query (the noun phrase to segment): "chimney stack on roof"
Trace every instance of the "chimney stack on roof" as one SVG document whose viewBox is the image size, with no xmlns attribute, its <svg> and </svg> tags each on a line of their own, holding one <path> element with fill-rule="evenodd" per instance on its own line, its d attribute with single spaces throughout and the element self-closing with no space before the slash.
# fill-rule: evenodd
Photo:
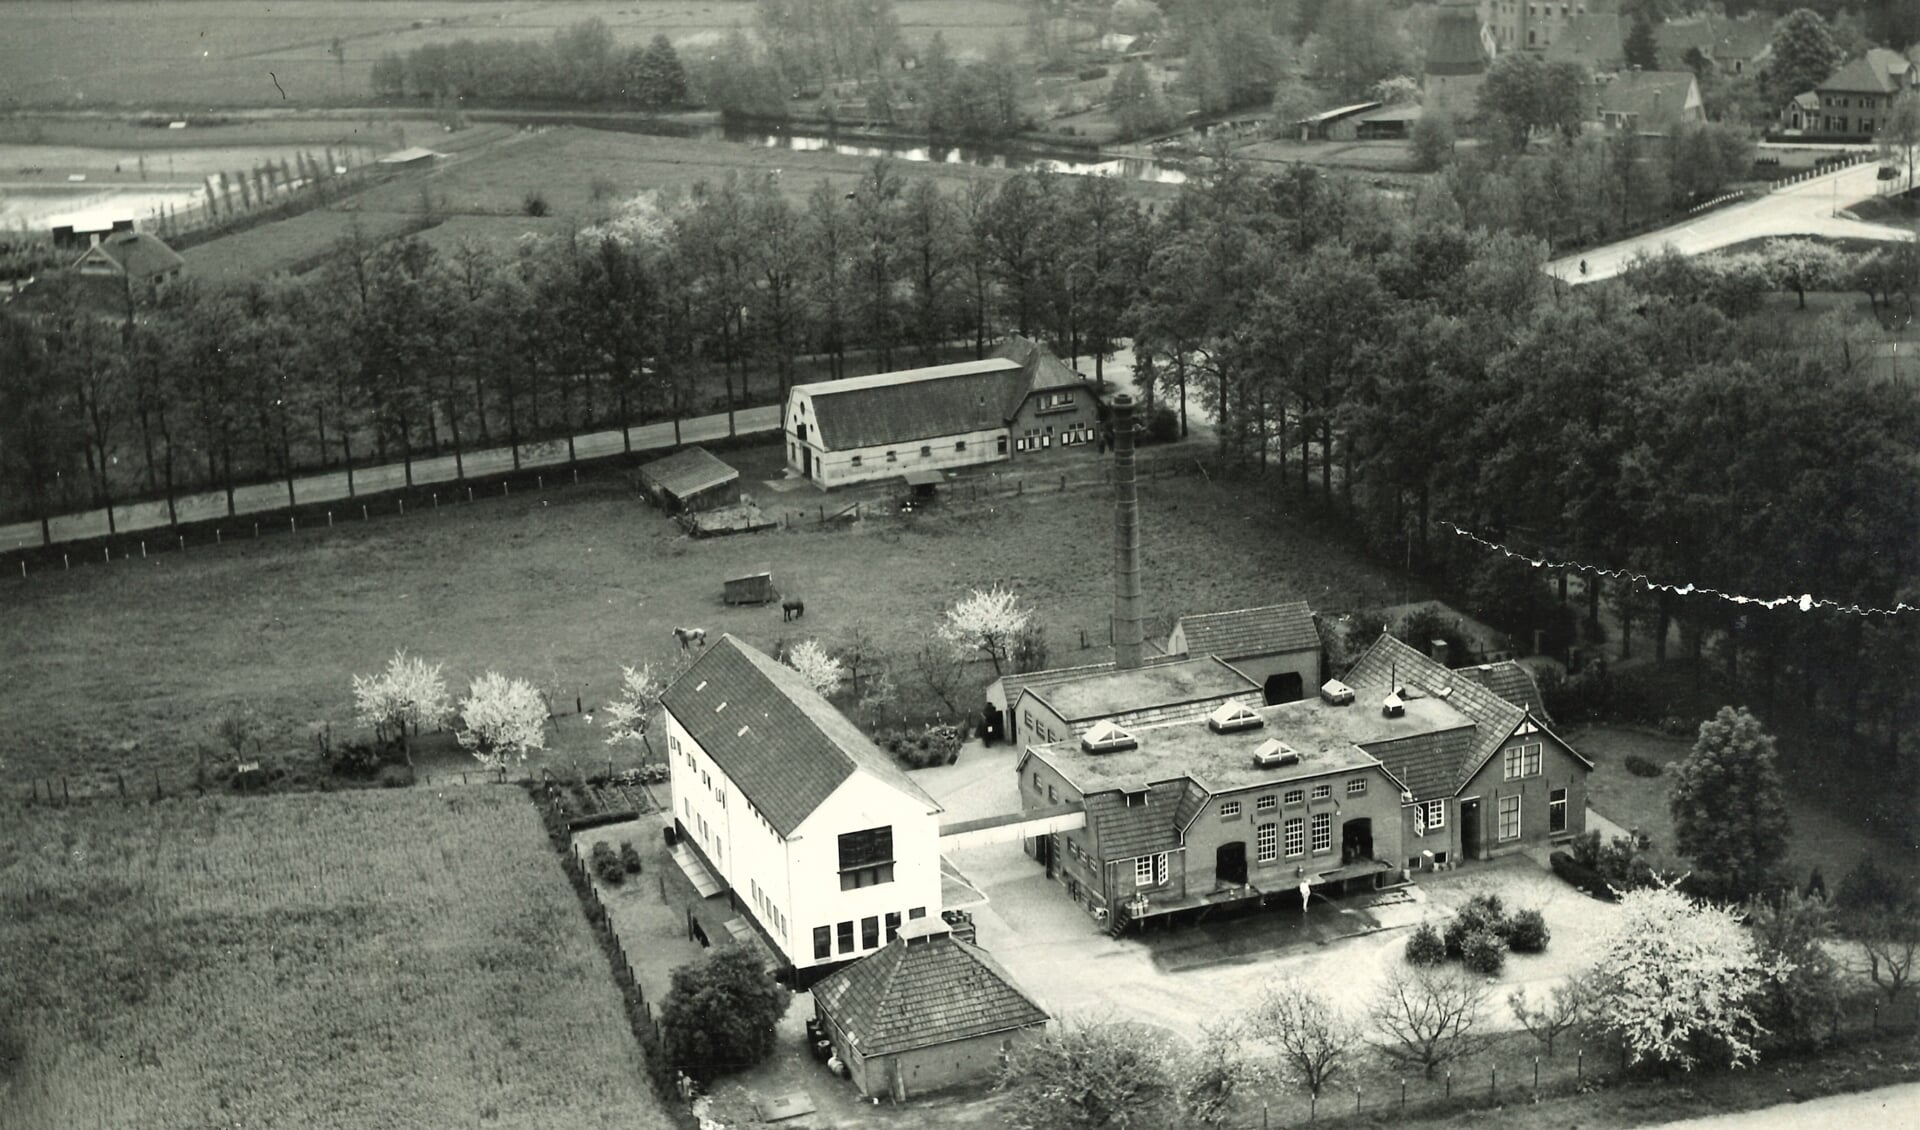
<svg viewBox="0 0 1920 1130">
<path fill-rule="evenodd" d="M 1144 646 L 1139 558 L 1139 530 L 1135 459 L 1134 402 L 1132 396 L 1121 394 L 1114 397 L 1111 416 L 1114 444 L 1114 473 L 1116 509 L 1115 590 L 1112 629 L 1116 669 L 1129 670 L 1142 666 Z"/>
</svg>

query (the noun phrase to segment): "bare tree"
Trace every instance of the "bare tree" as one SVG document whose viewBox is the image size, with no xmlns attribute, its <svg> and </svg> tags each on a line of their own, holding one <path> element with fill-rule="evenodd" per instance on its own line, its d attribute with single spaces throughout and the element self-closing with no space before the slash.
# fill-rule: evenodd
<svg viewBox="0 0 1920 1130">
<path fill-rule="evenodd" d="M 1910 904 L 1904 906 L 1875 908 L 1855 916 L 1849 924 L 1849 931 L 1858 940 L 1866 960 L 1868 977 L 1884 994 L 1889 1003 L 1897 1000 L 1913 983 L 1916 973 L 1916 956 L 1920 956 L 1920 908 Z"/>
<path fill-rule="evenodd" d="M 1361 1034 L 1358 1026 L 1307 985 L 1292 979 L 1267 987 L 1254 1011 L 1256 1029 L 1279 1049 L 1279 1057 L 1287 1073 L 1318 1097 L 1329 1082 L 1344 1071 Z"/>
<path fill-rule="evenodd" d="M 1524 988 L 1515 988 L 1507 998 L 1508 1005 L 1523 1028 L 1544 1045 L 1548 1056 L 1553 1056 L 1557 1038 L 1582 1022 L 1586 1017 L 1591 999 L 1591 984 L 1584 978 L 1576 978 L 1554 987 L 1538 1005 L 1534 1004 Z"/>
<path fill-rule="evenodd" d="M 944 706 L 958 716 L 964 712 L 958 703 L 958 697 L 965 685 L 965 663 L 956 648 L 946 640 L 938 637 L 927 638 L 912 657 L 914 670 L 931 693 L 941 701 Z"/>
<path fill-rule="evenodd" d="M 1374 1045 L 1388 1058 L 1400 1063 L 1420 1065 L 1428 1079 L 1433 1078 L 1438 1068 L 1476 1051 L 1484 1039 L 1478 1031 L 1483 1020 L 1487 991 L 1479 980 L 1453 968 L 1394 969 L 1369 1012 L 1374 1025 Z"/>
<path fill-rule="evenodd" d="M 1174 1085 L 1185 1125 L 1221 1125 L 1225 1123 L 1237 1097 L 1260 1081 L 1260 1067 L 1245 1054 L 1241 1041 L 1244 1029 L 1240 1023 L 1230 1019 L 1216 1024 L 1202 1024 L 1198 1043 L 1191 1052 L 1177 1058 L 1174 1070 Z"/>
</svg>

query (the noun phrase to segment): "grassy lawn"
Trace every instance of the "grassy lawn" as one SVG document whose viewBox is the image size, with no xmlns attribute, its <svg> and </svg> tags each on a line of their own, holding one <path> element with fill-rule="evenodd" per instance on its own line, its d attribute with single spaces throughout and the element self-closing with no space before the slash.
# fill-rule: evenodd
<svg viewBox="0 0 1920 1130">
<path fill-rule="evenodd" d="M 301 535 L 196 547 L 144 560 L 3 581 L 8 614 L 0 619 L 0 749 L 10 780 L 67 776 L 75 790 L 115 788 L 121 771 L 132 789 L 147 788 L 156 772 L 169 792 L 189 784 L 215 715 L 229 702 L 250 702 L 272 729 L 265 755 L 288 765 L 311 760 L 310 722 L 332 722 L 337 736 L 351 730 L 350 675 L 377 669 L 396 646 L 445 664 L 453 687 L 490 668 L 569 687 L 591 706 L 615 687 L 621 664 L 674 661 L 673 625 L 730 631 L 769 649 L 781 635 L 833 637 L 861 623 L 902 660 L 896 677 L 904 697 L 921 693 L 905 662 L 945 605 L 972 587 L 999 580 L 1020 590 L 1040 612 L 1057 665 L 1100 660 L 1111 606 L 1111 496 L 1098 485 L 1057 492 L 1051 470 L 1071 463 L 1012 464 L 1039 477 L 1025 497 L 952 503 L 909 522 L 882 514 L 849 529 L 797 528 L 694 542 L 612 477 L 535 495 L 530 492 Z M 1163 633 L 1177 614 L 1296 599 L 1330 610 L 1380 602 L 1401 580 L 1296 518 L 1276 511 L 1257 486 L 1180 476 L 1141 483 L 1144 581 L 1150 632 Z M 807 600 L 806 620 L 783 626 L 778 606 L 723 606 L 720 579 L 764 561 L 783 590 Z M 748 484 L 771 514 L 846 503 L 810 490 L 778 492 Z M 780 455 L 769 446 L 741 458 L 770 471 Z M 581 748 L 605 751 L 581 726 Z M 1078 650 L 1082 627 L 1097 650 Z"/>
<path fill-rule="evenodd" d="M 522 5 L 496 0 L 312 0 L 298 5 L 269 6 L 235 0 L 180 0 L 160 5 L 111 0 L 57 3 L 52 0 L 23 0 L 0 7 L 0 110 L 26 106 L 74 107 L 172 105 L 194 108 L 334 104 L 364 105 L 371 100 L 371 66 L 383 54 L 462 39 L 546 39 L 568 26 L 593 17 L 606 21 L 618 46 L 641 44 L 663 33 L 685 52 L 715 42 L 732 24 L 752 25 L 751 0 L 596 0 Z M 959 54 L 984 54 L 997 37 L 1021 46 L 1025 24 L 1024 8 L 1011 0 L 922 0 L 899 8 L 903 38 L 918 44 L 940 31 Z M 336 36 L 345 52 L 338 60 L 329 52 Z"/>
<path fill-rule="evenodd" d="M 311 263 L 330 252 L 358 224 L 370 239 L 380 240 L 400 234 L 417 215 L 347 212 L 322 208 L 284 220 L 277 221 L 191 247 L 181 253 L 187 264 L 186 270 L 196 279 L 240 287 L 281 270 L 290 270 Z"/>
<path fill-rule="evenodd" d="M 1693 742 L 1622 727 L 1588 726 L 1569 733 L 1568 740 L 1597 765 L 1588 782 L 1590 807 L 1625 828 L 1639 827 L 1653 838 L 1657 867 L 1684 871 L 1686 862 L 1673 854 L 1673 828 L 1667 801 L 1672 775 L 1650 778 L 1636 777 L 1625 770 L 1624 759 L 1634 753 L 1662 766 L 1685 759 Z M 1908 858 L 1892 840 L 1875 834 L 1858 816 L 1862 810 L 1841 793 L 1830 774 L 1793 756 L 1789 748 L 1781 756 L 1793 832 L 1787 870 L 1797 883 L 1804 885 L 1813 867 L 1821 868 L 1830 890 L 1862 855 L 1872 852 L 1886 860 Z"/>
<path fill-rule="evenodd" d="M 64 810 L 8 805 L 0 813 L 0 1053 L 0 1096 L 0 1125 L 11 1127 L 327 1127 L 495 1125 L 505 1127 L 665 1127 L 607 969 L 530 805 L 518 788 L 465 789 L 86 805 Z"/>
</svg>

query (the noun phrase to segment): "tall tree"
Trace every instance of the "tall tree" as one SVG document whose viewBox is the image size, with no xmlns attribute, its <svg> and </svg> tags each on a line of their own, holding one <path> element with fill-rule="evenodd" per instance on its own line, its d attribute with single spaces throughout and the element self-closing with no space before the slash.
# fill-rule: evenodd
<svg viewBox="0 0 1920 1130">
<path fill-rule="evenodd" d="M 1814 89 L 1838 67 L 1844 56 L 1826 20 L 1810 9 L 1800 8 L 1790 13 L 1776 26 L 1769 55 L 1762 70 L 1762 85 L 1768 91 L 1771 103 L 1777 107 L 1797 95 Z"/>
<path fill-rule="evenodd" d="M 1669 798 L 1675 829 L 1675 848 L 1705 871 L 1725 881 L 1730 893 L 1740 898 L 1769 890 L 1787 853 L 1791 827 L 1782 782 L 1775 764 L 1775 742 L 1745 708 L 1722 707 L 1714 719 L 1702 724 L 1692 753 L 1679 765 Z"/>
<path fill-rule="evenodd" d="M 1623 55 L 1629 66 L 1648 71 L 1659 70 L 1658 50 L 1652 23 L 1644 19 L 1634 19 L 1622 45 Z"/>
</svg>

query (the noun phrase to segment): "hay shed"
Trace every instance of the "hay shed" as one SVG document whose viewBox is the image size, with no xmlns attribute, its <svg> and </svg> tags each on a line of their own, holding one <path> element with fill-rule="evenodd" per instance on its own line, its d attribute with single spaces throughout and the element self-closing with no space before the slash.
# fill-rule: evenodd
<svg viewBox="0 0 1920 1130">
<path fill-rule="evenodd" d="M 769 565 L 760 564 L 725 579 L 723 597 L 726 604 L 755 604 L 766 603 L 775 599 L 777 595 Z"/>
<path fill-rule="evenodd" d="M 668 513 L 713 509 L 734 504 L 740 500 L 739 472 L 700 446 L 692 446 L 641 467 L 639 473 L 641 487 L 653 502 Z"/>
</svg>

